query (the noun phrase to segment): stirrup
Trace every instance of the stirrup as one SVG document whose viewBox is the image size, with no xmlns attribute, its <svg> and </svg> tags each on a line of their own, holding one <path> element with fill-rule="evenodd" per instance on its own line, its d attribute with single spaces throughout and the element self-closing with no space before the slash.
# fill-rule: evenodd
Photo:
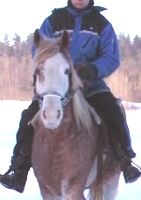
<svg viewBox="0 0 141 200">
<path fill-rule="evenodd" d="M 131 164 L 132 162 L 134 166 L 135 165 L 141 172 L 141 167 L 131 160 Z"/>
<path fill-rule="evenodd" d="M 11 167 L 6 171 L 7 172 L 2 175 L 7 175 L 12 171 Z"/>
<path fill-rule="evenodd" d="M 126 165 L 123 169 L 123 174 L 125 181 L 125 183 L 132 183 L 136 181 L 140 176 L 141 178 L 141 167 L 136 164 L 132 161 L 131 161 L 129 165 Z M 133 162 L 133 166 L 132 164 Z"/>
</svg>

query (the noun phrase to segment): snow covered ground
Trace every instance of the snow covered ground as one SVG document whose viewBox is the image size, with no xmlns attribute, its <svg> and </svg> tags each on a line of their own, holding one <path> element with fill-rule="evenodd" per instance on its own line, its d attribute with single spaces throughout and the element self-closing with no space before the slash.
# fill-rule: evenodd
<svg viewBox="0 0 141 200">
<path fill-rule="evenodd" d="M 30 103 L 31 102 L 17 101 L 10 101 L 6 100 L 8 101 L 0 101 L 0 174 L 5 173 L 8 168 L 10 164 L 10 159 L 12 155 L 13 148 L 15 144 L 15 140 L 16 132 L 18 128 L 18 123 L 20 119 L 20 115 L 22 110 L 26 108 Z M 132 143 L 132 145 L 137 155 L 136 159 L 134 159 L 135 162 L 141 166 L 141 110 L 141 104 L 132 104 L 134 109 L 129 109 L 129 103 L 126 111 L 127 115 L 127 119 L 129 127 L 131 131 Z M 32 169 L 31 169 L 29 173 L 27 182 L 24 193 L 21 194 L 15 191 L 7 189 L 0 185 L 0 200 L 27 200 L 32 199 L 37 200 L 41 200 L 41 197 L 37 182 L 34 176 Z M 121 177 L 118 195 L 116 200 L 141 200 L 141 191 L 140 187 L 141 183 L 141 178 L 134 183 L 130 184 L 125 184 L 123 179 L 121 175 Z"/>
</svg>

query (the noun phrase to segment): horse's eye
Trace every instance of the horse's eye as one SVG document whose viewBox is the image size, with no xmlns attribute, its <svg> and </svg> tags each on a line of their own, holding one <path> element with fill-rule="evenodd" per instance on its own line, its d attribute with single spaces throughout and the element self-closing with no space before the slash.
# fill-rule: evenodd
<svg viewBox="0 0 141 200">
<path fill-rule="evenodd" d="M 43 82 L 44 80 L 43 70 L 38 68 L 35 70 L 34 78 L 35 76 L 35 82 L 37 77 L 38 77 L 40 82 Z"/>
<path fill-rule="evenodd" d="M 37 68 L 35 72 L 37 75 L 40 75 L 41 71 L 40 73 L 40 69 Z"/>
<path fill-rule="evenodd" d="M 69 68 L 65 70 L 65 74 L 70 74 L 70 69 Z"/>
</svg>

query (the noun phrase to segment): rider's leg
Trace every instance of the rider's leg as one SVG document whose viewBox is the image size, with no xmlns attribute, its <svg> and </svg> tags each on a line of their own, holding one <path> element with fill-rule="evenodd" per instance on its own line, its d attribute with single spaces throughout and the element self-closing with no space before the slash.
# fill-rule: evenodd
<svg viewBox="0 0 141 200">
<path fill-rule="evenodd" d="M 19 192 L 23 192 L 25 184 L 27 179 L 27 175 L 29 170 L 31 166 L 31 156 L 32 144 L 34 132 L 33 127 L 30 125 L 28 125 L 28 122 L 32 119 L 39 109 L 39 105 L 38 101 L 33 101 L 29 107 L 28 108 L 28 109 L 23 111 L 21 117 L 20 123 L 19 125 L 19 129 L 17 133 L 17 142 L 13 152 L 13 155 L 11 159 L 11 165 L 9 169 L 4 175 L 0 175 L 0 181 L 2 185 L 10 189 L 13 189 Z"/>
<path fill-rule="evenodd" d="M 131 165 L 132 161 L 130 160 L 136 156 L 136 155 L 131 146 L 131 141 L 129 129 L 126 120 L 126 116 L 125 118 L 124 113 L 122 110 L 120 106 L 117 102 L 117 99 L 109 92 L 105 92 L 103 93 L 99 93 L 94 95 L 90 98 L 88 100 L 90 104 L 100 111 L 104 118 L 106 125 L 108 129 L 109 137 L 114 139 L 115 140 L 116 139 L 117 144 L 119 143 L 121 148 L 120 152 L 118 148 L 114 149 L 114 146 L 113 148 L 119 160 L 120 160 L 121 166 L 125 180 L 126 183 L 135 181 L 135 180 L 141 176 L 141 171 L 137 168 Z"/>
</svg>

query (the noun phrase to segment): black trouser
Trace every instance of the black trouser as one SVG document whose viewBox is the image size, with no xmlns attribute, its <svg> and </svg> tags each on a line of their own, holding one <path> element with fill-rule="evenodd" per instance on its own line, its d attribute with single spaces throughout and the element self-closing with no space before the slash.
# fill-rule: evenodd
<svg viewBox="0 0 141 200">
<path fill-rule="evenodd" d="M 34 134 L 34 130 L 32 126 L 30 125 L 28 125 L 28 123 L 35 115 L 39 109 L 39 104 L 37 100 L 35 101 L 33 101 L 29 107 L 25 110 L 22 112 L 21 119 L 19 124 L 19 128 L 16 136 L 17 142 L 13 152 L 13 155 L 11 161 L 11 168 L 13 171 L 20 170 L 18 171 L 24 170 L 22 171 L 27 171 L 30 169 L 31 165 L 31 159 L 32 143 Z"/>
<path fill-rule="evenodd" d="M 134 157 L 134 153 L 131 146 L 131 140 L 128 126 L 126 120 L 126 118 L 123 113 L 120 106 L 117 102 L 117 99 L 109 92 L 105 92 L 101 93 L 98 93 L 88 98 L 88 101 L 92 107 L 93 105 L 97 111 L 103 116 L 106 126 L 108 130 L 109 137 L 111 140 L 114 139 L 121 145 L 121 147 L 127 156 L 130 158 Z M 115 151 L 117 150 L 115 149 L 114 149 Z"/>
</svg>

